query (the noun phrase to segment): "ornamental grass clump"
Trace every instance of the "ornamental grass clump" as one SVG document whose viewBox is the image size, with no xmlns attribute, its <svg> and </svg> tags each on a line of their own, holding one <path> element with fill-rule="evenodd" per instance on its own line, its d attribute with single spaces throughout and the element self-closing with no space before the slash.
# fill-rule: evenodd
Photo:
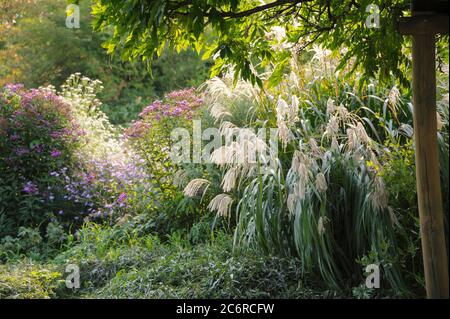
<svg viewBox="0 0 450 319">
<path fill-rule="evenodd" d="M 240 80 L 235 86 L 228 77 L 208 81 L 204 86 L 206 104 L 223 138 L 239 129 L 277 128 L 278 152 L 268 151 L 255 163 L 234 161 L 240 145 L 232 143 L 212 152 L 211 160 L 220 172 L 218 181 L 213 177 L 201 182 L 212 186 L 201 190 L 201 197 L 213 198 L 208 209 L 235 222 L 234 246 L 250 246 L 264 253 L 301 259 L 302 273 L 322 280 L 332 289 L 343 289 L 364 283 L 365 265 L 379 264 L 384 284 L 400 295 L 409 295 L 413 290 L 422 289 L 421 271 L 417 266 L 417 248 L 415 218 L 417 211 L 403 215 L 405 210 L 402 203 L 396 200 L 391 192 L 404 183 L 414 190 L 414 178 L 394 179 L 385 173 L 398 150 L 409 148 L 412 132 L 412 116 L 408 92 L 403 95 L 397 87 L 385 89 L 374 81 L 358 89 L 358 74 L 345 78 L 333 72 L 336 61 L 325 52 L 304 66 L 295 60 L 291 64 L 291 74 L 276 86 L 260 89 Z M 439 132 L 442 158 L 448 157 L 448 142 L 445 133 Z M 448 116 L 441 110 L 442 126 L 448 125 Z M 268 150 L 267 141 L 261 141 L 260 150 Z M 448 176 L 443 168 L 444 185 L 448 185 Z M 384 180 L 389 176 L 389 184 Z M 192 192 L 184 192 L 189 197 Z M 218 184 L 221 188 L 211 187 Z"/>
</svg>

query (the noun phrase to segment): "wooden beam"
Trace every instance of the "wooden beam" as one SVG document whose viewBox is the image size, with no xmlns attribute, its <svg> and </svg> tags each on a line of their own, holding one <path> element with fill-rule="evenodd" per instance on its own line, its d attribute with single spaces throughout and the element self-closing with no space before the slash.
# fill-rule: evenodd
<svg viewBox="0 0 450 319">
<path fill-rule="evenodd" d="M 411 17 L 399 18 L 398 29 L 401 35 L 406 35 L 434 34 L 440 33 L 443 34 L 449 33 L 449 16 L 442 14 L 418 14 Z"/>
<path fill-rule="evenodd" d="M 425 0 L 427 1 L 419 0 L 412 0 L 411 5 L 412 12 L 427 12 L 444 13 L 449 11 L 449 1 L 447 0 Z"/>
<path fill-rule="evenodd" d="M 417 189 L 421 230 L 421 236 L 427 294 L 427 298 L 449 298 L 449 284 L 447 255 L 445 239 L 441 189 L 437 137 L 436 94 L 435 34 L 414 34 L 412 44 L 413 71 L 414 131 L 416 166 Z"/>
</svg>

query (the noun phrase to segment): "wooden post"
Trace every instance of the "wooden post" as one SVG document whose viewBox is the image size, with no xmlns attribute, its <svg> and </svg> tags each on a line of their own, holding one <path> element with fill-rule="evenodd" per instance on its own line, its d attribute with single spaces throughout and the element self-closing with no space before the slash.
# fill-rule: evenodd
<svg viewBox="0 0 450 319">
<path fill-rule="evenodd" d="M 442 0 L 432 0 L 424 1 L 412 0 L 412 16 L 399 19 L 399 32 L 403 35 L 412 35 L 413 92 L 414 116 L 414 131 L 417 189 L 421 231 L 421 237 L 427 296 L 429 298 L 449 298 L 448 261 L 445 238 L 441 188 L 440 183 L 440 170 L 437 137 L 435 48 L 436 33 L 449 34 L 449 15 L 442 13 L 448 11 L 448 1 Z"/>
<path fill-rule="evenodd" d="M 412 54 L 413 62 L 413 91 L 414 113 L 414 130 L 416 165 L 417 190 L 421 229 L 421 236 L 427 294 L 427 298 L 449 298 L 449 288 L 448 265 L 443 220 L 442 196 L 441 194 L 439 160 L 437 138 L 436 91 L 435 50 L 435 33 L 413 34 Z"/>
</svg>

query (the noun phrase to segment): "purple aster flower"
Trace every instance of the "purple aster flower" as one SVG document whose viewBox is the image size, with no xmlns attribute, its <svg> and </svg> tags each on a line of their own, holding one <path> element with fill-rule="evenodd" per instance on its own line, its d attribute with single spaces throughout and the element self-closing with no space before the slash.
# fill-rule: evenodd
<svg viewBox="0 0 450 319">
<path fill-rule="evenodd" d="M 124 204 L 126 202 L 127 198 L 127 194 L 123 192 L 123 193 L 120 194 L 117 200 L 117 204 L 118 202 L 122 207 L 123 205 L 121 204 Z"/>
<path fill-rule="evenodd" d="M 55 157 L 59 157 L 61 154 L 62 153 L 58 150 L 54 150 L 51 152 L 51 156 L 57 158 Z"/>
<path fill-rule="evenodd" d="M 27 193 L 27 194 L 34 195 L 38 193 L 38 187 L 32 182 L 30 181 L 25 184 L 23 191 Z"/>
<path fill-rule="evenodd" d="M 19 83 L 17 84 L 8 84 L 4 87 L 7 89 L 13 92 L 19 91 L 18 90 L 23 88 L 24 86 L 24 85 Z"/>
<path fill-rule="evenodd" d="M 60 137 L 62 133 L 57 131 L 53 131 L 55 132 L 51 132 L 50 135 L 53 139 L 56 139 Z"/>
</svg>

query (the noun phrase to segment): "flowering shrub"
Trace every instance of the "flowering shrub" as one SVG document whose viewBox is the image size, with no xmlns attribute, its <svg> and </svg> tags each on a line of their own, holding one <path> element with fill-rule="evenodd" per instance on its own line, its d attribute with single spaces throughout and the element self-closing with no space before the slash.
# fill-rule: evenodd
<svg viewBox="0 0 450 319">
<path fill-rule="evenodd" d="M 184 197 L 180 190 L 183 186 L 179 183 L 182 179 L 178 172 L 182 164 L 175 165 L 171 160 L 170 153 L 172 146 L 171 133 L 174 128 L 183 128 L 192 131 L 192 119 L 199 116 L 202 111 L 203 97 L 192 88 L 172 92 L 166 95 L 163 100 L 158 100 L 143 109 L 138 120 L 132 123 L 124 132 L 124 140 L 140 158 L 146 173 L 148 176 L 146 180 L 150 185 L 150 191 L 144 192 L 138 189 L 129 194 L 126 204 L 136 213 L 142 213 L 140 224 L 146 224 L 145 228 L 165 236 L 175 230 L 185 231 L 203 215 L 198 213 L 203 209 L 192 200 Z M 144 183 L 139 183 L 139 188 L 146 187 Z"/>
<path fill-rule="evenodd" d="M 89 220 L 114 222 L 128 212 L 137 211 L 136 206 L 143 207 L 146 202 L 141 195 L 150 193 L 149 175 L 142 167 L 144 161 L 129 147 L 119 139 L 115 128 L 110 125 L 108 119 L 99 109 L 100 103 L 95 96 L 101 88 L 100 83 L 76 74 L 69 78 L 58 96 L 52 88 L 25 90 L 22 85 L 8 85 L 1 91 L 0 100 L 0 214 L 0 236 L 18 236 L 19 227 L 28 227 L 40 230 L 43 237 L 47 226 L 50 222 L 57 222 L 66 229 L 74 230 L 84 222 Z"/>
<path fill-rule="evenodd" d="M 149 182 L 149 176 L 143 167 L 145 162 L 119 135 L 118 130 L 110 124 L 108 117 L 101 110 L 101 102 L 97 99 L 97 95 L 103 88 L 100 81 L 87 78 L 77 73 L 70 76 L 62 88 L 61 96 L 71 107 L 75 118 L 85 132 L 83 145 L 77 149 L 76 155 L 82 165 L 75 178 L 69 181 L 71 193 L 68 199 L 86 203 L 80 215 L 85 220 L 101 221 L 106 219 L 111 223 L 127 214 L 134 214 L 147 207 L 151 193 L 151 186 Z"/>
<path fill-rule="evenodd" d="M 38 226 L 57 212 L 54 208 L 56 199 L 55 189 L 63 182 L 52 173 L 64 167 L 68 170 L 75 168 L 76 164 L 74 154 L 84 133 L 75 120 L 68 104 L 50 90 L 42 89 L 25 90 L 21 85 L 8 85 L 0 91 L 0 214 L 0 236 L 15 233 L 19 226 Z"/>
<path fill-rule="evenodd" d="M 125 132 L 125 137 L 133 147 L 144 160 L 147 171 L 151 176 L 154 191 L 160 193 L 163 199 L 174 199 L 178 194 L 175 187 L 173 177 L 177 167 L 170 160 L 171 138 L 170 134 L 173 129 L 179 127 L 189 128 L 191 124 L 191 120 L 199 108 L 204 103 L 202 97 L 197 94 L 194 89 L 186 89 L 184 90 L 171 92 L 165 96 L 164 100 L 159 100 L 144 108 L 140 115 L 140 119 L 134 122 Z"/>
</svg>

